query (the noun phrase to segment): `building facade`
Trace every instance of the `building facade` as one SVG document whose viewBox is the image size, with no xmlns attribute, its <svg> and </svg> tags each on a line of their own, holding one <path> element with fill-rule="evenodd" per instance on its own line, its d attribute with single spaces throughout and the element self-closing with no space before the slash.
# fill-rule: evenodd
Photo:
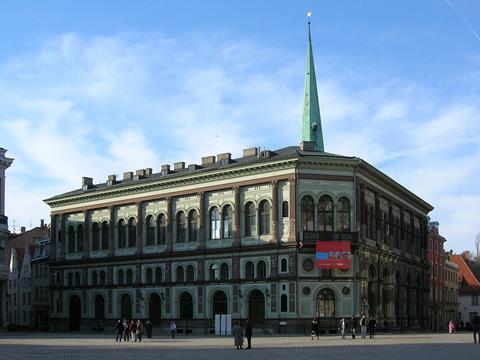
<svg viewBox="0 0 480 360">
<path fill-rule="evenodd" d="M 50 298 L 49 285 L 50 280 L 49 275 L 50 236 L 48 235 L 43 238 L 36 240 L 34 254 L 31 260 L 32 276 L 32 292 L 33 296 L 32 303 L 32 327 L 39 329 L 48 329 L 49 307 Z"/>
<path fill-rule="evenodd" d="M 5 170 L 10 167 L 14 159 L 5 157 L 7 150 L 0 147 L 0 328 L 4 327 L 6 323 L 7 311 L 7 289 L 8 277 L 7 254 L 6 250 L 9 236 L 8 222 L 8 218 L 5 214 Z"/>
<path fill-rule="evenodd" d="M 453 254 L 449 253 L 445 253 L 445 264 L 444 287 L 444 300 L 445 317 L 443 323 L 446 328 L 450 320 L 452 320 L 456 323 L 460 323 L 458 314 L 459 308 L 459 284 L 458 279 L 459 273 L 459 269 L 458 265 L 451 261 L 450 259 Z"/>
<path fill-rule="evenodd" d="M 428 234 L 427 238 L 428 242 L 428 256 L 431 268 L 429 280 L 430 288 L 430 329 L 434 331 L 447 328 L 444 322 L 445 314 L 445 283 L 445 255 L 444 248 L 445 238 L 439 234 L 439 222 L 430 222 L 428 226 Z"/>
<path fill-rule="evenodd" d="M 121 180 L 111 174 L 105 183 L 95 184 L 91 178 L 83 177 L 81 189 L 44 200 L 51 208 L 51 290 L 50 325 L 55 329 L 101 328 L 112 325 L 114 319 L 149 319 L 162 329 L 172 320 L 176 321 L 179 331 L 209 333 L 214 329 L 215 314 L 230 314 L 234 320 L 250 318 L 255 325 L 269 332 L 303 331 L 309 327 L 312 317 L 319 317 L 321 329 L 336 332 L 338 318 L 364 313 L 377 317 L 380 327 L 427 327 L 429 265 L 427 255 L 427 216 L 433 207 L 362 159 L 324 152 L 311 44 L 309 36 L 301 145 L 275 150 L 244 149 L 242 158 L 233 159 L 229 153 L 203 157 L 200 164 L 175 163 L 173 167 L 163 165 L 160 173 L 153 173 L 151 168 L 124 173 Z M 316 269 L 315 264 L 315 240 L 321 237 L 329 240 L 346 239 L 350 244 L 352 265 L 349 269 Z"/>
</svg>

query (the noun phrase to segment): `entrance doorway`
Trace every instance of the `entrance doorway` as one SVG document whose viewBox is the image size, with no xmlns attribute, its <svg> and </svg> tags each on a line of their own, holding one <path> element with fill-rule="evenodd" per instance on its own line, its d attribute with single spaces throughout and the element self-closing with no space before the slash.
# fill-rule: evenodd
<svg viewBox="0 0 480 360">
<path fill-rule="evenodd" d="M 76 331 L 80 330 L 81 320 L 81 301 L 79 297 L 75 295 L 74 295 L 70 297 L 69 306 L 69 326 L 70 330 L 72 330 Z"/>
<path fill-rule="evenodd" d="M 149 320 L 153 323 L 151 324 L 156 325 L 160 324 L 161 320 L 161 300 L 159 295 L 157 294 L 152 294 L 149 299 Z"/>
<path fill-rule="evenodd" d="M 214 294 L 213 299 L 213 306 L 212 313 L 214 319 L 216 314 L 228 314 L 228 305 L 227 298 L 226 294 L 222 291 L 218 291 Z"/>
<path fill-rule="evenodd" d="M 250 322 L 251 321 L 253 325 L 263 325 L 265 322 L 265 298 L 262 292 L 258 290 L 254 290 L 249 296 L 248 305 Z"/>
<path fill-rule="evenodd" d="M 122 297 L 121 302 L 121 318 L 123 319 L 132 320 L 132 301 L 129 295 L 125 293 Z"/>
</svg>

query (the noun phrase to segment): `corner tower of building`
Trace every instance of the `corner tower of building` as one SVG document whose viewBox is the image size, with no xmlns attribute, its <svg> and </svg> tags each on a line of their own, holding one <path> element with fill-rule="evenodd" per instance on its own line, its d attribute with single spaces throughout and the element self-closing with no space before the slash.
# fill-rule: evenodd
<svg viewBox="0 0 480 360">
<path fill-rule="evenodd" d="M 315 151 L 324 152 L 324 146 L 319 105 L 316 79 L 312 46 L 311 40 L 310 21 L 308 21 L 308 38 L 307 57 L 304 100 L 303 111 L 302 134 L 302 141 L 306 141 L 315 143 Z"/>
</svg>

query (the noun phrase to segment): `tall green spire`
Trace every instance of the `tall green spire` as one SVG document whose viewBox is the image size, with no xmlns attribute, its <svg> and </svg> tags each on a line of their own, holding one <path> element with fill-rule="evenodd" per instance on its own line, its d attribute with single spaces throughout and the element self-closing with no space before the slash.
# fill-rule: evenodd
<svg viewBox="0 0 480 360">
<path fill-rule="evenodd" d="M 324 152 L 324 146 L 322 129 L 318 97 L 317 86 L 315 72 L 310 30 L 310 21 L 308 21 L 308 41 L 307 58 L 304 102 L 303 111 L 302 134 L 302 141 L 306 141 L 315 142 L 315 150 L 317 151 Z"/>
</svg>

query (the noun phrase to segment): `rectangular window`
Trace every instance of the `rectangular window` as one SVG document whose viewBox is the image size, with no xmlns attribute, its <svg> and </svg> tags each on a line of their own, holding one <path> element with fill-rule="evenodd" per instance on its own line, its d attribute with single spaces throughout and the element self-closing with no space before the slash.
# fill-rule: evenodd
<svg viewBox="0 0 480 360">
<path fill-rule="evenodd" d="M 474 306 L 478 306 L 479 304 L 479 295 L 472 295 L 471 298 L 471 305 Z"/>
</svg>

